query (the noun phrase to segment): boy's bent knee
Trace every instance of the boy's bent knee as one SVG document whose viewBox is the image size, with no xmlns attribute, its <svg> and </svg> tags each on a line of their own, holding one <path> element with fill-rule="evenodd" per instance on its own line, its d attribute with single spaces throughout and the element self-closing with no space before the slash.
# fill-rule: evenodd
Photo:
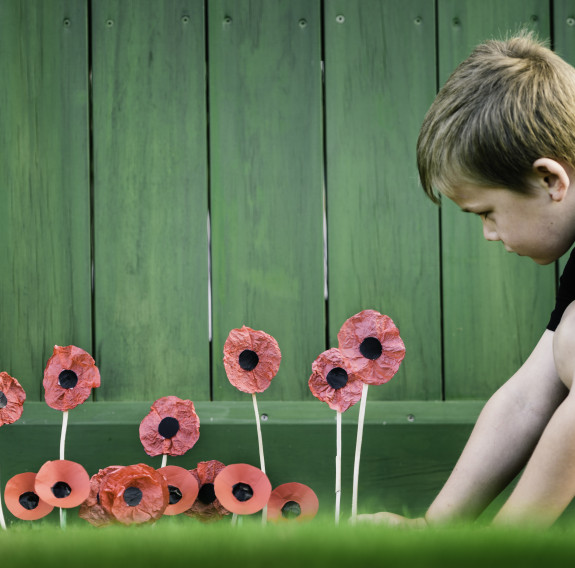
<svg viewBox="0 0 575 568">
<path fill-rule="evenodd" d="M 554 334 L 553 343 L 553 350 L 556 369 L 559 376 L 569 389 L 571 387 L 575 373 L 575 302 L 572 302 L 566 309 Z"/>
</svg>

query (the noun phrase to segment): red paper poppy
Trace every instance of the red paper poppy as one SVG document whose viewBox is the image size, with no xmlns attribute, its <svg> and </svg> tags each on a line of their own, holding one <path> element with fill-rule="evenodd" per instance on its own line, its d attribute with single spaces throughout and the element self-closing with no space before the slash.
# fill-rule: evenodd
<svg viewBox="0 0 575 568">
<path fill-rule="evenodd" d="M 157 399 L 151 407 L 151 411 L 142 421 L 139 429 L 140 439 L 147 454 L 151 456 L 166 454 L 172 456 L 182 455 L 194 446 L 199 437 L 199 419 L 195 411 L 193 402 L 189 400 L 183 400 L 173 395 Z"/>
<path fill-rule="evenodd" d="M 405 355 L 405 346 L 399 335 L 399 331 L 390 318 L 374 310 L 365 310 L 347 319 L 338 333 L 339 348 L 343 356 L 348 360 L 350 368 L 355 374 L 359 375 L 362 381 L 367 384 L 379 385 L 388 382 L 396 373 Z"/>
<path fill-rule="evenodd" d="M 90 492 L 87 499 L 80 505 L 79 516 L 89 522 L 93 525 L 98 527 L 107 525 L 111 523 L 115 520 L 113 516 L 106 511 L 100 504 L 99 493 L 102 482 L 106 476 L 121 468 L 123 466 L 110 466 L 99 470 L 90 480 Z"/>
<path fill-rule="evenodd" d="M 9 511 L 16 517 L 23 520 L 37 520 L 44 517 L 50 513 L 54 507 L 41 499 L 35 490 L 35 485 L 36 473 L 30 472 L 25 472 L 17 475 L 8 480 L 5 487 L 4 494 L 5 503 Z"/>
<path fill-rule="evenodd" d="M 277 341 L 270 335 L 262 331 L 256 330 L 244 326 L 240 329 L 231 330 L 224 345 L 224 356 L 223 361 L 227 376 L 231 384 L 243 392 L 252 393 L 262 392 L 268 388 L 273 378 L 279 370 L 281 359 L 281 353 Z"/>
<path fill-rule="evenodd" d="M 217 476 L 214 483 L 215 494 L 225 508 L 234 513 L 243 515 L 255 513 L 263 509 L 268 502 L 271 492 L 271 484 L 265 473 L 256 467 L 246 464 L 232 464 L 224 468 Z"/>
<path fill-rule="evenodd" d="M 35 490 L 39 497 L 50 505 L 62 508 L 72 508 L 80 505 L 88 497 L 90 490 L 90 478 L 84 467 L 77 463 L 67 460 L 55 460 L 46 462 L 37 473 L 35 481 Z"/>
<path fill-rule="evenodd" d="M 100 488 L 100 504 L 108 513 L 121 523 L 127 525 L 155 521 L 163 515 L 169 503 L 169 492 L 168 485 L 162 474 L 146 464 L 136 464 L 138 465 L 125 466 L 107 475 L 102 481 Z"/>
<path fill-rule="evenodd" d="M 13 423 L 21 417 L 23 410 L 23 404 L 26 398 L 25 392 L 18 380 L 12 377 L 7 372 L 0 372 L 0 426 Z"/>
<path fill-rule="evenodd" d="M 177 515 L 189 509 L 195 501 L 199 491 L 199 485 L 197 479 L 193 476 L 191 472 L 181 467 L 169 465 L 157 470 L 164 476 L 168 485 L 169 493 L 169 504 L 165 511 L 164 515 Z"/>
<path fill-rule="evenodd" d="M 209 522 L 218 520 L 231 513 L 220 502 L 215 494 L 214 487 L 214 481 L 218 474 L 226 467 L 223 463 L 216 460 L 212 460 L 198 463 L 197 468 L 189 472 L 198 480 L 199 490 L 195 503 L 184 513 L 203 522 Z"/>
<path fill-rule="evenodd" d="M 328 404 L 330 408 L 342 413 L 361 399 L 363 384 L 358 375 L 351 372 L 348 364 L 339 349 L 333 348 L 320 354 L 312 364 L 312 374 L 308 382 L 310 390 L 315 397 Z"/>
<path fill-rule="evenodd" d="M 44 373 L 43 385 L 45 390 L 45 401 L 52 408 L 63 411 L 72 409 L 86 401 L 91 393 L 91 389 L 100 386 L 100 374 L 92 357 L 82 349 L 72 345 L 64 347 L 55 346 L 52 357 L 48 360 Z"/>
<path fill-rule="evenodd" d="M 309 487 L 301 483 L 294 482 L 281 485 L 275 488 L 272 492 L 268 503 L 267 518 L 274 521 L 291 520 L 293 519 L 299 521 L 311 520 L 317 513 L 319 506 L 319 501 L 314 491 Z"/>
</svg>

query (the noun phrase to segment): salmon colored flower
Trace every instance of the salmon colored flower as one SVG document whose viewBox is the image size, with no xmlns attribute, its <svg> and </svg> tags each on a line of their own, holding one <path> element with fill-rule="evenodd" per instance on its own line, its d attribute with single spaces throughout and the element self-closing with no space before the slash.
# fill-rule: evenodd
<svg viewBox="0 0 575 568">
<path fill-rule="evenodd" d="M 363 384 L 358 375 L 351 372 L 348 362 L 344 359 L 339 349 L 333 348 L 320 354 L 312 364 L 312 374 L 308 382 L 309 387 L 313 395 L 320 400 L 327 403 L 331 409 L 341 412 L 345 411 L 361 399 Z"/>
<path fill-rule="evenodd" d="M 86 401 L 90 395 L 92 388 L 100 387 L 100 374 L 92 357 L 84 349 L 71 345 L 66 347 L 55 346 L 52 355 L 48 361 L 44 373 L 43 385 L 45 390 L 45 401 L 52 408 L 63 411 L 72 409 Z"/>
<path fill-rule="evenodd" d="M 21 417 L 23 410 L 23 404 L 26 398 L 25 392 L 18 380 L 12 377 L 7 372 L 0 372 L 0 426 L 13 423 Z"/>
<path fill-rule="evenodd" d="M 281 353 L 277 341 L 270 335 L 262 331 L 256 330 L 244 326 L 240 329 L 231 330 L 224 345 L 224 356 L 223 361 L 227 376 L 231 384 L 241 391 L 252 394 L 262 392 L 268 388 L 273 378 L 279 370 L 281 359 Z"/>
<path fill-rule="evenodd" d="M 86 500 L 80 505 L 79 516 L 93 525 L 98 527 L 110 524 L 116 519 L 109 513 L 101 506 L 99 496 L 100 487 L 102 482 L 107 475 L 116 471 L 123 466 L 108 466 L 92 476 L 90 480 L 90 492 Z"/>
<path fill-rule="evenodd" d="M 37 520 L 44 517 L 50 513 L 54 507 L 41 499 L 35 490 L 35 483 L 36 473 L 29 472 L 17 474 L 17 475 L 8 480 L 5 487 L 4 494 L 5 503 L 9 511 L 16 517 L 23 520 Z"/>
<path fill-rule="evenodd" d="M 291 520 L 293 519 L 299 521 L 311 520 L 317 513 L 319 506 L 319 501 L 314 491 L 309 487 L 300 483 L 293 482 L 281 485 L 275 488 L 272 492 L 269 499 L 267 513 L 268 519 L 274 521 Z"/>
<path fill-rule="evenodd" d="M 55 460 L 46 462 L 40 469 L 36 475 L 35 482 L 35 491 L 41 499 L 50 505 L 62 508 L 72 508 L 80 505 L 85 501 L 89 494 L 90 488 L 90 478 L 84 467 L 77 463 L 67 460 Z"/>
<path fill-rule="evenodd" d="M 105 476 L 100 486 L 99 497 L 101 506 L 113 517 L 122 524 L 129 525 L 135 523 L 153 522 L 163 515 L 169 503 L 169 492 L 168 485 L 162 474 L 146 464 L 136 464 L 138 465 L 125 466 Z"/>
<path fill-rule="evenodd" d="M 241 463 L 226 466 L 217 476 L 214 483 L 215 494 L 225 508 L 234 513 L 243 515 L 256 513 L 265 507 L 271 494 L 271 484 L 265 473 L 256 467 Z"/>
<path fill-rule="evenodd" d="M 209 522 L 218 520 L 231 513 L 220 502 L 215 494 L 214 487 L 214 481 L 218 474 L 226 467 L 223 463 L 216 460 L 209 460 L 197 464 L 197 468 L 189 472 L 198 480 L 199 490 L 195 503 L 184 513 L 203 522 Z"/>
<path fill-rule="evenodd" d="M 367 384 L 378 385 L 388 382 L 396 373 L 405 355 L 405 347 L 398 330 L 391 318 L 374 310 L 365 310 L 349 318 L 343 325 L 338 334 L 339 348 L 343 356 L 349 363 L 349 367 L 353 373 L 359 375 L 362 381 Z"/>
<path fill-rule="evenodd" d="M 139 430 L 141 441 L 147 454 L 151 456 L 166 454 L 172 456 L 183 455 L 194 446 L 199 438 L 199 419 L 195 411 L 193 402 L 189 400 L 183 400 L 173 396 L 168 396 L 156 400 L 152 406 L 149 414 L 142 420 Z"/>
<path fill-rule="evenodd" d="M 169 503 L 164 513 L 166 515 L 177 515 L 187 510 L 192 506 L 196 499 L 199 491 L 199 485 L 197 479 L 189 470 L 176 466 L 169 465 L 157 470 L 164 476 L 168 484 L 169 494 Z"/>
</svg>

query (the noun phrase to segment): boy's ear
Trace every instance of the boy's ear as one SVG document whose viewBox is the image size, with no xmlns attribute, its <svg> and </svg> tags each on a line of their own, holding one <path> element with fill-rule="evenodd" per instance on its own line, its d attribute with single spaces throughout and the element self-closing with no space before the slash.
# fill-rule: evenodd
<svg viewBox="0 0 575 568">
<path fill-rule="evenodd" d="M 573 170 L 567 168 L 558 161 L 548 158 L 539 158 L 533 164 L 533 169 L 536 180 L 542 184 L 547 190 L 553 201 L 562 201 L 564 198 L 570 186 L 571 182 L 570 174 Z"/>
</svg>

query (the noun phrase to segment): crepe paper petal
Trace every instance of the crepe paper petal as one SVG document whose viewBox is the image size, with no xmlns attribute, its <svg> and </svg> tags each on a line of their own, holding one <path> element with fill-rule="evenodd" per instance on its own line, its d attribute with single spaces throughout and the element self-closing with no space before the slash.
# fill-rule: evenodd
<svg viewBox="0 0 575 568">
<path fill-rule="evenodd" d="M 197 479 L 199 487 L 198 495 L 194 504 L 184 513 L 188 516 L 195 518 L 203 522 L 210 522 L 219 520 L 231 513 L 220 502 L 215 494 L 214 487 L 214 481 L 217 476 L 226 466 L 221 462 L 217 460 L 211 460 L 198 463 L 196 469 L 189 471 Z"/>
<path fill-rule="evenodd" d="M 105 477 L 111 473 L 121 468 L 123 466 L 110 466 L 101 469 L 90 478 L 90 492 L 87 498 L 81 505 L 79 511 L 79 516 L 93 525 L 99 527 L 110 524 L 115 521 L 114 517 L 103 508 L 100 503 L 99 494 L 101 484 Z"/>
<path fill-rule="evenodd" d="M 358 375 L 352 373 L 347 362 L 338 348 L 332 348 L 320 354 L 312 364 L 312 374 L 308 382 L 309 387 L 313 395 L 320 400 L 327 403 L 332 410 L 343 412 L 358 402 L 361 398 L 363 383 Z"/>
<path fill-rule="evenodd" d="M 26 398 L 25 392 L 18 380 L 11 376 L 5 372 L 0 372 L 0 426 L 13 423 L 21 417 L 23 410 L 23 404 Z"/>
<path fill-rule="evenodd" d="M 153 522 L 163 515 L 169 503 L 169 492 L 168 485 L 163 475 L 145 463 L 122 467 L 106 476 L 102 481 L 100 488 L 100 505 L 119 522 L 126 525 L 137 523 Z"/>
<path fill-rule="evenodd" d="M 86 401 L 90 395 L 92 388 L 100 387 L 100 374 L 92 357 L 84 349 L 71 345 L 65 347 L 55 346 L 52 357 L 48 361 L 44 373 L 43 385 L 45 390 L 45 401 L 52 408 L 63 411 L 72 409 Z"/>
<path fill-rule="evenodd" d="M 37 520 L 46 516 L 55 508 L 41 499 L 35 490 L 35 485 L 36 473 L 32 472 L 26 472 L 17 475 L 8 480 L 5 487 L 4 494 L 4 500 L 9 511 L 17 518 L 30 521 Z"/>
<path fill-rule="evenodd" d="M 265 507 L 271 494 L 271 484 L 267 476 L 258 468 L 245 463 L 227 465 L 217 476 L 214 483 L 215 494 L 224 507 L 233 513 L 244 515 L 256 513 Z"/>
<path fill-rule="evenodd" d="M 199 492 L 199 484 L 195 476 L 188 470 L 181 467 L 169 465 L 157 470 L 164 476 L 168 484 L 169 494 L 169 504 L 164 513 L 166 515 L 177 515 L 189 509 L 195 501 Z"/>
<path fill-rule="evenodd" d="M 339 348 L 343 355 L 349 362 L 350 369 L 359 376 L 364 383 L 375 385 L 386 383 L 395 375 L 405 355 L 405 347 L 398 330 L 391 318 L 374 310 L 364 310 L 346 320 L 338 334 Z"/>
<path fill-rule="evenodd" d="M 35 490 L 41 499 L 51 505 L 61 508 L 72 508 L 80 505 L 85 501 L 89 494 L 90 490 L 90 478 L 83 466 L 75 462 L 67 460 L 55 460 L 46 462 L 40 469 L 36 475 L 35 484 Z"/>
<path fill-rule="evenodd" d="M 262 331 L 252 329 L 243 325 L 242 328 L 231 330 L 224 345 L 224 356 L 223 360 L 226 373 L 231 384 L 241 391 L 247 393 L 260 393 L 267 389 L 280 368 L 281 354 L 277 341 L 270 335 Z"/>
<path fill-rule="evenodd" d="M 193 447 L 199 438 L 199 428 L 200 422 L 195 410 L 193 402 L 189 400 L 182 400 L 175 396 L 169 396 L 158 399 L 154 402 L 149 413 L 142 421 L 139 429 L 140 439 L 147 454 L 151 456 L 165 455 L 176 456 L 184 454 Z"/>
<path fill-rule="evenodd" d="M 267 515 L 269 520 L 276 521 L 284 521 L 295 520 L 300 521 L 310 520 L 316 516 L 319 506 L 319 501 L 314 491 L 309 487 L 303 484 L 295 482 L 291 482 L 279 486 L 274 489 L 271 494 L 268 503 Z"/>
</svg>

